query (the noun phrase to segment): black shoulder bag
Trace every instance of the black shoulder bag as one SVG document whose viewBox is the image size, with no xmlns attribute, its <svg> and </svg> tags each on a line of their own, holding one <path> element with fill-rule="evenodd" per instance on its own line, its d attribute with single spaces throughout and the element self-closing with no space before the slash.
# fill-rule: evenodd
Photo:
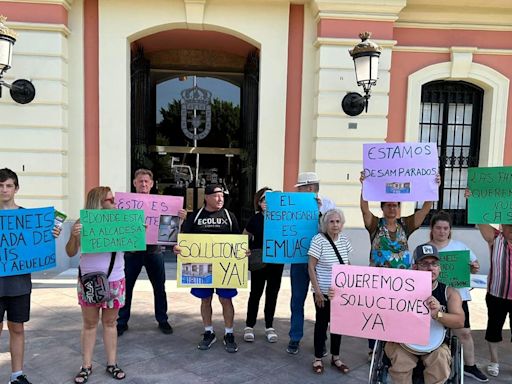
<svg viewBox="0 0 512 384">
<path fill-rule="evenodd" d="M 112 252 L 111 259 L 107 275 L 103 272 L 93 272 L 82 275 L 80 265 L 78 269 L 79 274 L 78 275 L 84 291 L 84 301 L 90 304 L 99 304 L 111 299 L 111 296 L 108 279 L 112 271 L 115 262 L 116 252 Z"/>
<path fill-rule="evenodd" d="M 324 233 L 324 235 L 331 245 L 334 250 L 337 257 L 340 263 L 341 264 L 345 264 L 338 250 L 333 241 L 327 233 Z"/>
</svg>

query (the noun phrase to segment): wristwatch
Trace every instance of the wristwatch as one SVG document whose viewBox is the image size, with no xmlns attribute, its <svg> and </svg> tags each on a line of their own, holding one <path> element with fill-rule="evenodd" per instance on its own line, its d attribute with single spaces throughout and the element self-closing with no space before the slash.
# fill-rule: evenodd
<svg viewBox="0 0 512 384">
<path fill-rule="evenodd" d="M 443 318 L 443 313 L 442 311 L 438 311 L 436 315 L 436 320 L 438 320 L 442 318 Z"/>
</svg>

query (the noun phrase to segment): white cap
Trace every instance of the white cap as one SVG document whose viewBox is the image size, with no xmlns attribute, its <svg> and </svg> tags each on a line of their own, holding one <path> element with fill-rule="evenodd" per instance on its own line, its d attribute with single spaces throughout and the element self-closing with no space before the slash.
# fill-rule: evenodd
<svg viewBox="0 0 512 384">
<path fill-rule="evenodd" d="M 320 180 L 315 172 L 303 172 L 298 175 L 297 184 L 295 184 L 295 188 L 296 187 L 313 184 L 319 184 Z"/>
</svg>

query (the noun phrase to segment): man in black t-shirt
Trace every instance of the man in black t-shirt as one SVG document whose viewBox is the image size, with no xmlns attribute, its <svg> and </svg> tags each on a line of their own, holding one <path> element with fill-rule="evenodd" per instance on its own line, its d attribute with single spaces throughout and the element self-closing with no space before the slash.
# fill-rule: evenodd
<svg viewBox="0 0 512 384">
<path fill-rule="evenodd" d="M 182 227 L 182 233 L 211 234 L 240 234 L 240 230 L 235 216 L 224 207 L 224 193 L 221 185 L 210 185 L 205 188 L 205 205 L 194 213 L 188 216 Z M 208 350 L 216 340 L 215 334 L 212 324 L 212 300 L 214 288 L 193 288 L 191 291 L 192 295 L 201 299 L 201 314 L 205 330 L 203 337 L 198 346 L 199 350 Z M 225 327 L 224 345 L 227 352 L 233 353 L 237 352 L 238 347 L 235 341 L 233 332 L 234 314 L 234 310 L 232 302 L 232 298 L 237 295 L 237 289 L 220 288 L 216 288 L 215 291 L 223 308 Z M 175 246 L 175 253 L 180 253 L 179 246 Z"/>
</svg>

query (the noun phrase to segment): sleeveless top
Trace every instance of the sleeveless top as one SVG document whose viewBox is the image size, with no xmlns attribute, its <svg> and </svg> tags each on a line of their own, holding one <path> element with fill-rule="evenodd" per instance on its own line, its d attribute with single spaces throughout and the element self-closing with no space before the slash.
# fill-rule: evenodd
<svg viewBox="0 0 512 384">
<path fill-rule="evenodd" d="M 438 282 L 438 284 L 436 288 L 432 291 L 432 296 L 434 296 L 439 302 L 441 304 L 442 312 L 446 313 L 448 312 L 447 301 L 447 287 L 444 283 Z"/>
<path fill-rule="evenodd" d="M 379 218 L 377 228 L 372 238 L 371 246 L 370 263 L 371 266 L 405 269 L 410 269 L 412 261 L 410 253 L 408 250 L 408 239 L 407 232 L 404 221 L 401 219 L 397 219 L 397 227 L 395 240 L 392 240 L 390 233 L 386 226 L 384 218 Z"/>
</svg>

